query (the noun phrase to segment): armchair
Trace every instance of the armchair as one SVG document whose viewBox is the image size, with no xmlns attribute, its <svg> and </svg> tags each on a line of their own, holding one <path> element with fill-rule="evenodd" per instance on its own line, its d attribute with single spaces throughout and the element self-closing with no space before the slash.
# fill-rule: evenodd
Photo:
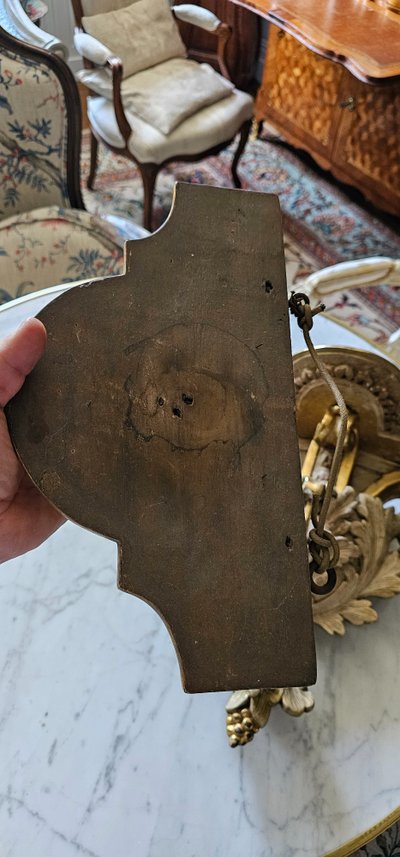
<svg viewBox="0 0 400 857">
<path fill-rule="evenodd" d="M 153 193 L 158 172 L 169 162 L 178 160 L 197 161 L 221 151 L 239 134 L 239 139 L 231 167 L 234 186 L 242 186 L 236 169 L 248 138 L 253 112 L 253 100 L 250 95 L 236 89 L 230 80 L 225 61 L 225 47 L 230 35 L 230 28 L 209 11 L 191 4 L 185 4 L 170 8 L 164 0 L 72 0 L 78 30 L 75 36 L 75 48 L 83 58 L 85 67 L 77 76 L 90 90 L 88 101 L 88 117 L 91 130 L 91 160 L 88 187 L 92 189 L 95 177 L 99 141 L 118 154 L 123 154 L 138 165 L 143 182 L 144 202 L 144 226 L 151 231 Z M 178 29 L 179 21 L 201 27 L 215 36 L 219 74 L 206 63 L 201 64 L 189 59 Z"/>
<path fill-rule="evenodd" d="M 123 266 L 122 240 L 112 226 L 85 211 L 80 189 L 80 103 L 76 83 L 70 70 L 60 57 L 35 46 L 26 44 L 0 28 L 0 303 L 60 283 L 119 273 Z M 134 238 L 146 234 L 140 227 L 135 228 Z"/>
<path fill-rule="evenodd" d="M 368 337 L 369 328 L 363 326 L 358 329 L 358 313 L 351 309 L 346 322 L 341 314 L 338 318 L 335 311 L 335 301 L 339 298 L 339 306 L 343 308 L 343 296 L 353 289 L 371 288 L 377 286 L 387 286 L 400 287 L 400 259 L 393 259 L 389 257 L 371 257 L 338 263 L 315 272 L 308 276 L 299 286 L 310 298 L 312 303 L 322 302 L 327 304 L 325 315 L 343 324 L 359 335 L 364 337 L 374 346 L 380 348 L 396 363 L 400 366 L 400 329 L 395 330 L 387 339 L 381 338 L 376 338 L 376 331 L 372 326 Z"/>
<path fill-rule="evenodd" d="M 48 33 L 41 27 L 35 25 L 33 21 L 38 20 L 40 13 L 44 14 L 45 4 L 40 0 L 0 0 L 0 26 L 12 35 L 29 44 L 41 47 L 50 52 L 59 54 L 66 59 L 68 52 L 66 46 L 56 37 Z"/>
</svg>

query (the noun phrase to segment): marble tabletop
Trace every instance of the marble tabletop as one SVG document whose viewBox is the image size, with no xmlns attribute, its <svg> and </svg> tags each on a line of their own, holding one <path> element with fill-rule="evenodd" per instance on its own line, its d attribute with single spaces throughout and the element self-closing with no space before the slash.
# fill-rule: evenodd
<svg viewBox="0 0 400 857">
<path fill-rule="evenodd" d="M 317 627 L 318 677 L 315 711 L 297 720 L 274 708 L 268 725 L 245 749 L 231 749 L 226 740 L 224 704 L 229 694 L 185 695 L 181 689 L 178 665 L 167 630 L 151 607 L 116 589 L 116 545 L 69 522 L 36 551 L 2 565 L 0 576 L 0 857 L 227 857 L 320 857 L 339 848 L 400 807 L 400 780 L 397 761 L 400 742 L 400 683 L 399 630 L 400 598 L 380 602 L 379 621 L 372 626 L 348 627 L 344 638 L 332 639 Z M 25 316 L 32 315 L 57 291 L 0 310 L 0 338 Z M 321 319 L 315 326 L 315 343 L 361 345 L 351 333 Z M 298 328 L 293 331 L 293 351 L 303 348 Z"/>
</svg>

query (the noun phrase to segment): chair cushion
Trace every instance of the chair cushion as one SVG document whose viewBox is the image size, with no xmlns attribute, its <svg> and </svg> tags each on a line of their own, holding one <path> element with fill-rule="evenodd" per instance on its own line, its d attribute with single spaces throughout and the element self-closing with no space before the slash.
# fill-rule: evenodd
<svg viewBox="0 0 400 857">
<path fill-rule="evenodd" d="M 123 81 L 121 89 L 122 99 L 127 112 L 134 113 L 163 133 L 168 134 L 185 119 L 203 107 L 216 102 L 230 95 L 234 88 L 233 84 L 214 71 L 208 64 L 200 64 L 187 59 L 176 58 L 131 76 Z M 76 74 L 77 79 L 95 93 L 112 100 L 112 77 L 110 69 L 80 69 Z"/>
<path fill-rule="evenodd" d="M 231 95 L 212 105 L 206 107 L 182 122 L 167 137 L 162 133 L 133 113 L 127 111 L 127 117 L 132 129 L 132 134 L 128 143 L 131 154 L 139 163 L 151 163 L 160 164 L 167 160 L 174 159 L 180 156 L 200 156 L 209 149 L 229 141 L 235 136 L 244 122 L 252 118 L 253 112 L 253 99 L 246 93 L 234 89 Z M 89 122 L 95 134 L 110 146 L 123 149 L 125 144 L 116 122 L 113 103 L 103 97 L 91 96 L 87 100 Z"/>
<path fill-rule="evenodd" d="M 173 16 L 166 0 L 136 0 L 130 6 L 102 14 L 81 18 L 85 31 L 108 47 L 113 54 L 121 58 L 123 65 L 123 74 L 124 78 L 172 58 L 186 55 L 186 51 Z"/>
<path fill-rule="evenodd" d="M 84 279 L 116 275 L 123 272 L 123 254 L 117 234 L 112 227 L 85 211 L 59 208 L 55 206 L 20 214 L 0 222 L 0 303 L 58 284 Z"/>
<path fill-rule="evenodd" d="M 108 99 L 112 99 L 113 95 L 112 73 L 110 68 L 96 68 L 94 69 L 84 69 L 78 70 L 75 74 L 76 79 L 83 84 L 94 93 L 101 95 Z"/>
<path fill-rule="evenodd" d="M 126 111 L 135 113 L 166 136 L 185 119 L 204 107 L 229 96 L 235 86 L 216 72 L 207 64 L 200 64 L 191 60 L 180 58 L 175 58 L 132 76 L 123 83 L 122 90 L 123 103 Z"/>
</svg>

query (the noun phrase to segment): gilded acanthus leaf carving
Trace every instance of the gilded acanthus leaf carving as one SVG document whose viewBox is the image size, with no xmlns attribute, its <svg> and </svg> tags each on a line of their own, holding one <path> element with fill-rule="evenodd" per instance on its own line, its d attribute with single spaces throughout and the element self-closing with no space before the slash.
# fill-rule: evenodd
<svg viewBox="0 0 400 857">
<path fill-rule="evenodd" d="M 400 591 L 400 559 L 398 547 L 390 545 L 400 531 L 400 516 L 395 514 L 393 509 L 385 509 L 380 499 L 366 494 L 357 494 L 349 485 L 332 502 L 327 521 L 327 527 L 337 538 L 340 548 L 340 560 L 337 567 L 338 583 L 334 591 L 326 596 L 314 597 L 313 606 L 314 622 L 330 634 L 344 635 L 345 631 L 345 619 L 355 626 L 376 621 L 378 615 L 368 598 L 375 596 L 390 597 Z"/>
<path fill-rule="evenodd" d="M 314 622 L 330 634 L 344 635 L 346 620 L 355 626 L 376 621 L 379 615 L 369 599 L 375 596 L 388 598 L 400 591 L 400 554 L 398 540 L 400 533 L 400 516 L 391 508 L 385 508 L 379 498 L 364 494 L 357 494 L 352 487 L 348 486 L 336 495 L 331 503 L 326 525 L 336 538 L 340 547 L 340 559 L 336 568 L 338 583 L 332 592 L 324 596 L 313 596 L 313 608 Z M 257 732 L 267 723 L 272 707 L 278 703 L 287 713 L 297 717 L 315 706 L 313 695 L 307 688 L 270 688 L 264 689 L 237 691 L 231 696 L 227 704 L 227 733 L 231 747 L 242 746 L 252 740 Z"/>
<path fill-rule="evenodd" d="M 346 437 L 344 453 L 336 479 L 336 492 L 330 502 L 325 527 L 334 537 L 339 547 L 339 562 L 335 562 L 337 581 L 335 588 L 325 595 L 313 595 L 313 621 L 331 635 L 344 635 L 347 622 L 358 626 L 378 620 L 376 597 L 388 598 L 400 592 L 400 514 L 383 505 L 384 497 L 395 496 L 400 487 L 400 371 L 391 364 L 376 356 L 357 351 L 327 347 L 320 350 L 325 365 L 336 380 L 348 407 L 350 428 Z M 299 434 L 307 527 L 314 527 L 318 512 L 318 501 L 329 479 L 338 430 L 333 418 L 332 404 L 327 398 L 323 381 L 305 351 L 294 359 L 298 430 Z M 296 716 L 312 709 L 314 702 L 312 694 L 307 688 L 285 688 L 246 691 L 233 695 L 228 705 L 228 733 L 231 746 L 244 745 L 267 721 L 272 707 L 277 704 L 288 713 Z"/>
<path fill-rule="evenodd" d="M 293 716 L 297 717 L 309 712 L 314 708 L 315 702 L 313 695 L 307 688 L 295 687 L 288 687 L 283 689 L 283 691 L 280 703 L 285 712 Z"/>
<path fill-rule="evenodd" d="M 225 706 L 227 713 L 227 733 L 229 741 L 231 747 L 242 746 L 250 742 L 258 731 L 265 726 L 268 721 L 272 708 L 280 703 L 285 712 L 292 716 L 297 717 L 312 710 L 315 704 L 313 694 L 305 687 L 289 687 L 285 688 L 273 688 L 242 691 L 234 691 Z"/>
<path fill-rule="evenodd" d="M 393 551 L 387 555 L 385 560 L 374 578 L 371 586 L 365 590 L 365 595 L 389 598 L 394 594 L 400 592 L 399 557 L 397 552 Z"/>
</svg>

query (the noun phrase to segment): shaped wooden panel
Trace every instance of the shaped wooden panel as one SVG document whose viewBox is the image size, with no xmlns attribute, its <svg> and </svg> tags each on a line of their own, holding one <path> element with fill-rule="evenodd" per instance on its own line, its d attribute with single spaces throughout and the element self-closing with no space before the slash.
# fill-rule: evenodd
<svg viewBox="0 0 400 857">
<path fill-rule="evenodd" d="M 169 627 L 180 660 L 184 687 L 190 692 L 256 687 L 303 685 L 316 681 L 309 578 L 297 440 L 294 418 L 294 395 L 281 224 L 278 199 L 271 195 L 178 184 L 172 213 L 163 228 L 149 238 L 126 244 L 126 274 L 69 290 L 39 314 L 49 333 L 46 353 L 6 412 L 18 455 L 42 492 L 71 519 L 119 542 L 119 587 L 150 602 Z"/>
</svg>

